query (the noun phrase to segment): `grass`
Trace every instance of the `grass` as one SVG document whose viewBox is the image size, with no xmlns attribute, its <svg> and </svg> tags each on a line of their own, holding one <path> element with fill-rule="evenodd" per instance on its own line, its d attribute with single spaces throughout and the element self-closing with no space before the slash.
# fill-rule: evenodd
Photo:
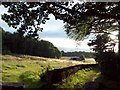
<svg viewBox="0 0 120 90">
<path fill-rule="evenodd" d="M 67 62 L 63 62 L 65 63 L 57 61 L 55 59 L 45 58 L 32 56 L 18 55 L 14 56 L 8 55 L 3 55 L 2 57 L 2 61 L 1 60 L 0 62 L 2 62 L 2 71 L 1 70 L 2 76 L 2 81 L 5 82 L 21 82 L 25 83 L 25 87 L 31 86 L 31 87 L 34 87 L 34 85 L 32 86 L 32 85 L 28 85 L 27 80 L 28 80 L 28 83 L 31 78 L 29 78 L 29 81 L 27 78 L 25 82 L 25 80 L 21 80 L 21 78 L 20 78 L 23 74 L 23 77 L 25 73 L 28 72 L 35 73 L 38 77 L 39 76 L 44 73 L 47 68 L 50 70 L 57 69 L 57 68 L 61 68 L 70 66 L 75 65 L 75 63 Z M 35 79 L 36 81 L 37 83 L 40 78 L 37 78 L 38 79 Z M 35 77 L 32 77 L 32 75 L 30 76 L 33 78 Z M 28 77 L 26 76 L 25 76 L 26 78 Z M 34 74 L 33 75 L 34 76 Z"/>
<path fill-rule="evenodd" d="M 2 82 L 22 82 L 24 83 L 26 88 L 29 87 L 34 88 L 36 88 L 44 83 L 41 82 L 41 77 L 40 77 L 47 69 L 48 68 L 50 70 L 71 66 L 82 63 L 91 63 L 91 61 L 87 61 L 83 62 L 79 61 L 74 61 L 62 59 L 55 59 L 39 57 L 35 56 L 21 55 L 2 55 L 2 60 L 0 60 L 1 63 L 2 61 L 2 69 L 0 73 L 1 74 L 2 72 Z M 63 84 L 58 84 L 58 87 L 61 87 L 66 88 L 64 87 L 73 88 L 77 86 L 77 85 L 81 85 L 85 83 L 87 79 L 89 79 L 90 76 L 97 73 L 95 70 L 87 69 L 83 70 L 78 71 L 75 75 L 74 75 L 66 79 L 61 83 Z"/>
<path fill-rule="evenodd" d="M 56 84 L 54 85 L 58 88 L 67 88 L 74 89 L 80 87 L 82 87 L 86 82 L 93 81 L 97 78 L 100 73 L 98 68 L 94 67 L 96 68 L 88 68 L 80 70 L 78 72 L 64 80 L 58 84 Z"/>
</svg>

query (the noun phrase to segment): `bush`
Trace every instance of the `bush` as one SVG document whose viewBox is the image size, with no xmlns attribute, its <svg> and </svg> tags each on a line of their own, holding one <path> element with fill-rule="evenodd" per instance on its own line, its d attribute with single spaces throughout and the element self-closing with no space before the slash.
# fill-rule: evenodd
<svg viewBox="0 0 120 90">
<path fill-rule="evenodd" d="M 38 83 L 39 84 L 40 83 L 40 79 L 39 74 L 31 71 L 27 71 L 23 73 L 21 74 L 23 75 L 20 75 L 19 79 L 20 77 L 20 82 L 23 82 L 25 85 L 25 87 L 30 87 L 34 88 L 35 87 L 39 87 Z"/>
<path fill-rule="evenodd" d="M 2 53 L 3 55 L 8 54 L 12 54 L 10 50 L 3 50 Z"/>
<path fill-rule="evenodd" d="M 81 53 L 80 58 L 81 60 L 85 60 L 85 56 L 82 54 Z"/>
<path fill-rule="evenodd" d="M 120 67 L 118 67 L 119 65 L 118 60 L 119 62 L 118 55 L 113 52 L 105 52 L 98 54 L 97 58 L 98 56 L 97 60 L 99 64 L 101 72 L 101 74 L 105 76 L 107 78 L 112 80 L 116 80 L 115 81 L 119 79 L 119 73 Z"/>
</svg>

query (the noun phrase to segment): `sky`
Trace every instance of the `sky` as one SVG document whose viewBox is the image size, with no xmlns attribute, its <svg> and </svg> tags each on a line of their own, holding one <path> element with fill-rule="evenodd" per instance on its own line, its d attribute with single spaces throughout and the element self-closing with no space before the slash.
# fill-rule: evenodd
<svg viewBox="0 0 120 90">
<path fill-rule="evenodd" d="M 51 14 L 50 16 L 49 14 L 50 20 L 47 21 L 46 24 L 42 24 L 41 27 L 43 27 L 43 32 L 39 32 L 40 39 L 49 41 L 49 42 L 53 43 L 53 45 L 57 47 L 61 52 L 62 50 L 66 52 L 80 51 L 84 51 L 89 52 L 93 50 L 90 50 L 90 48 L 87 44 L 89 40 L 89 38 L 82 41 L 77 42 L 74 40 L 69 38 L 66 34 L 64 30 L 64 24 L 62 20 L 55 20 L 54 16 Z M 7 23 L 4 22 L 1 18 L 1 14 L 6 13 L 7 11 L 6 7 L 5 9 L 4 6 L 1 5 L 0 8 L 0 26 L 6 31 L 13 32 L 17 31 L 13 28 L 8 26 Z"/>
</svg>

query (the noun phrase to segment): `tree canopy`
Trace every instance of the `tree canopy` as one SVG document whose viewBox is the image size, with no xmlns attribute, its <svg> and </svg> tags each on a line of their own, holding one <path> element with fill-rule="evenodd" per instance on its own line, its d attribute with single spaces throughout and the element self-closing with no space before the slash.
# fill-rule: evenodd
<svg viewBox="0 0 120 90">
<path fill-rule="evenodd" d="M 12 28 L 17 28 L 18 32 L 22 35 L 21 36 L 26 32 L 28 33 L 28 36 L 36 37 L 36 36 L 38 37 L 37 33 L 39 30 L 42 31 L 42 28 L 40 28 L 40 24 L 42 23 L 45 24 L 46 20 L 49 20 L 48 14 L 53 14 L 57 20 L 58 19 L 62 20 L 67 23 L 66 24 L 65 26 L 66 28 L 66 32 L 68 35 L 69 36 L 77 40 L 80 40 L 84 38 L 85 36 L 90 34 L 91 33 L 108 33 L 111 31 L 115 31 L 115 30 L 119 31 L 120 17 L 120 2 L 86 2 L 73 4 L 72 2 L 47 2 L 43 3 L 37 2 L 32 3 L 30 2 L 20 2 L 16 3 L 10 2 L 2 2 L 2 4 L 6 7 L 8 7 L 8 12 L 11 14 L 4 14 L 2 17 L 3 20 L 9 24 L 7 25 L 14 27 Z M 120 39 L 120 34 L 119 36 L 119 41 Z M 119 47 L 120 49 L 120 44 Z"/>
<path fill-rule="evenodd" d="M 59 19 L 64 21 L 65 23 L 66 32 L 70 37 L 75 39 L 76 40 L 80 40 L 91 33 L 97 33 L 96 38 L 98 38 L 94 41 L 93 39 L 91 45 L 95 45 L 95 50 L 100 49 L 103 51 L 104 51 L 104 47 L 105 49 L 107 45 L 106 44 L 111 41 L 108 36 L 109 33 L 113 31 L 119 31 L 118 35 L 119 45 L 118 50 L 119 48 L 118 55 L 117 54 L 116 56 L 114 52 L 102 52 L 102 54 L 98 54 L 98 58 L 102 59 L 104 61 L 98 64 L 100 64 L 101 72 L 102 73 L 106 76 L 111 78 L 115 77 L 117 81 L 120 81 L 119 73 L 120 67 L 119 68 L 120 62 L 120 2 L 84 2 L 73 4 L 75 3 L 69 2 L 43 2 L 45 3 L 36 2 L 32 3 L 28 2 L 20 2 L 16 3 L 10 2 L 2 2 L 2 6 L 3 5 L 8 8 L 8 14 L 6 14 L 2 15 L 2 19 L 6 22 L 7 22 L 9 26 L 13 26 L 12 27 L 17 29 L 20 36 L 22 36 L 27 32 L 29 37 L 33 37 L 38 38 L 37 32 L 42 30 L 40 26 L 41 23 L 45 24 L 46 20 L 49 20 L 48 14 L 53 14 L 55 17 L 55 19 Z M 114 73 L 114 75 L 111 75 L 111 73 Z M 100 44 L 99 41 L 102 41 Z M 97 46 L 96 44 L 97 42 Z"/>
</svg>

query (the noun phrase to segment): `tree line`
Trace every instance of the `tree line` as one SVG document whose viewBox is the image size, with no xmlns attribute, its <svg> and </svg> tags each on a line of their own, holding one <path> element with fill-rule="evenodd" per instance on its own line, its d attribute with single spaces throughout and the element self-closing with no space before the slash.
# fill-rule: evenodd
<svg viewBox="0 0 120 90">
<path fill-rule="evenodd" d="M 32 55 L 44 57 L 51 58 L 59 58 L 61 57 L 61 53 L 53 44 L 48 41 L 40 40 L 29 38 L 26 36 L 25 36 L 21 38 L 17 32 L 12 33 L 8 32 L 5 32 L 3 29 L 2 31 L 2 50 L 3 54 L 6 54 L 11 52 L 12 53 L 23 54 L 28 55 Z"/>
<path fill-rule="evenodd" d="M 49 21 L 49 14 L 53 14 L 54 15 L 56 20 L 58 19 L 62 20 L 66 23 L 65 25 L 65 29 L 66 33 L 69 37 L 79 41 L 92 34 L 96 35 L 93 41 L 92 39 L 90 44 L 89 42 L 89 46 L 93 46 L 93 50 L 95 51 L 97 55 L 96 57 L 100 67 L 101 71 L 101 73 L 105 76 L 110 79 L 115 79 L 115 77 L 117 81 L 120 81 L 120 73 L 119 75 L 120 67 L 120 2 L 83 2 L 74 4 L 73 2 L 47 2 L 43 3 L 37 2 L 33 3 L 25 2 L 21 2 L 15 3 L 11 2 L 2 2 L 2 6 L 3 4 L 5 8 L 8 8 L 8 13 L 2 15 L 2 19 L 11 27 L 15 28 L 20 34 L 22 37 L 26 32 L 29 36 L 30 35 L 36 36 L 38 31 L 42 31 L 42 29 L 39 24 L 45 24 L 48 19 Z M 115 45 L 117 42 L 111 42 L 108 35 L 111 35 L 113 31 L 117 31 L 118 33 L 117 37 L 118 37 L 118 53 L 116 54 L 113 49 Z M 114 73 L 114 75 L 112 74 L 110 73 Z"/>
<path fill-rule="evenodd" d="M 94 58 L 94 53 L 90 52 L 78 51 L 71 52 L 67 52 L 61 51 L 63 57 L 64 56 L 70 57 L 74 56 L 78 56 L 79 57 L 83 55 L 85 58 Z"/>
</svg>

